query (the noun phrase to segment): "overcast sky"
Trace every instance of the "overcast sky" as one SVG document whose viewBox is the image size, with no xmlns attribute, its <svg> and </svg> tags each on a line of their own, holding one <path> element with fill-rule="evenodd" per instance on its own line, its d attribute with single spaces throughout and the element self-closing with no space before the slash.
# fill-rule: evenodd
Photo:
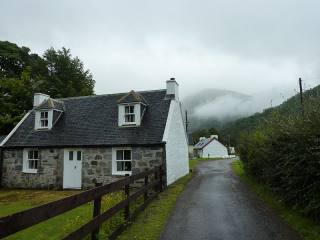
<svg viewBox="0 0 320 240">
<path fill-rule="evenodd" d="M 297 89 L 298 76 L 306 79 L 304 87 L 308 88 L 320 82 L 320 0 L 215 0 L 197 1 L 183 0 L 179 1 L 125 0 L 112 1 L 102 0 L 87 1 L 71 0 L 57 1 L 33 0 L 23 1 L 13 0 L 7 1 L 1 0 L 0 29 L 0 39 L 27 46 L 34 52 L 41 54 L 49 47 L 61 48 L 63 46 L 70 48 L 73 55 L 78 56 L 91 71 L 96 81 L 95 91 L 99 94 L 106 93 L 164 88 L 167 79 L 174 76 L 180 84 L 182 96 L 204 88 L 219 88 L 237 91 L 248 94 L 255 94 L 273 88 Z"/>
</svg>

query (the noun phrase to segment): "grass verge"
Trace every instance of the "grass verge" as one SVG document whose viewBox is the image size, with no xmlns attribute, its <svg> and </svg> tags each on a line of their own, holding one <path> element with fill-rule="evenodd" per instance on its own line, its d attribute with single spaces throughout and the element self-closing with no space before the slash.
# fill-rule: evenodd
<svg viewBox="0 0 320 240">
<path fill-rule="evenodd" d="M 241 161 L 240 160 L 232 162 L 232 169 L 235 174 L 240 177 L 240 179 L 248 185 L 258 196 L 262 200 L 273 209 L 274 209 L 279 216 L 283 219 L 306 240 L 320 240 L 320 225 L 316 223 L 308 218 L 300 214 L 296 211 L 289 207 L 288 207 L 278 200 L 275 195 L 270 192 L 267 187 L 261 184 L 256 182 L 251 176 L 246 175 Z"/>
<path fill-rule="evenodd" d="M 85 223 L 92 219 L 92 215 L 93 203 L 88 203 L 79 207 L 60 215 L 43 222 L 5 238 L 5 239 L 16 240 L 20 239 L 33 240 L 61 239 L 65 236 Z M 34 207 L 78 193 L 78 191 L 56 191 L 34 190 L 0 190 L 0 217 L 1 217 Z M 104 223 L 101 228 L 102 230 L 100 236 L 105 239 L 108 234 L 112 232 L 117 225 L 123 221 L 122 213 L 119 213 Z M 124 198 L 123 193 L 115 193 L 109 194 L 103 197 L 102 202 L 102 208 L 104 211 L 119 202 Z"/>
</svg>

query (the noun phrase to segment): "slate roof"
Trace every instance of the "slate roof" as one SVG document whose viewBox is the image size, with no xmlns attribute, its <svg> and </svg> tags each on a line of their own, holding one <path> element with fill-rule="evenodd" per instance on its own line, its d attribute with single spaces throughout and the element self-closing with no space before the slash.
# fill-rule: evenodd
<svg viewBox="0 0 320 240">
<path fill-rule="evenodd" d="M 145 104 L 147 104 L 147 102 L 144 97 L 140 94 L 135 92 L 136 91 L 131 90 L 130 92 L 122 97 L 118 100 L 118 103 L 128 103 L 137 102 L 141 102 Z"/>
<path fill-rule="evenodd" d="M 0 135 L 0 143 L 4 140 L 7 135 Z"/>
<path fill-rule="evenodd" d="M 51 98 L 50 98 L 46 100 L 37 107 L 34 109 L 41 110 L 52 109 L 56 109 L 62 111 L 64 111 L 64 103 L 61 101 L 56 100 Z"/>
<path fill-rule="evenodd" d="M 194 147 L 196 149 L 202 149 L 212 141 L 216 138 L 206 138 L 202 140 L 197 143 Z"/>
<path fill-rule="evenodd" d="M 4 147 L 43 147 L 54 146 L 58 147 L 77 146 L 94 146 L 107 145 L 111 146 L 124 145 L 138 145 L 161 144 L 165 127 L 170 104 L 170 100 L 166 99 L 166 90 L 157 90 L 153 91 L 138 92 L 148 103 L 147 109 L 142 120 L 141 126 L 133 127 L 118 127 L 118 100 L 125 95 L 125 93 L 72 98 L 58 99 L 63 102 L 65 110 L 61 117 L 51 130 L 34 131 L 34 124 L 35 112 L 31 110 L 30 114 L 8 141 L 5 143 Z"/>
</svg>

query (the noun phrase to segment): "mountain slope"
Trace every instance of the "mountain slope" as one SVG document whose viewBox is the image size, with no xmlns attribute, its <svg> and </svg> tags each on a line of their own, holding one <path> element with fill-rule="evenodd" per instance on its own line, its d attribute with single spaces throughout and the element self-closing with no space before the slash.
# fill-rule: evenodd
<svg viewBox="0 0 320 240">
<path fill-rule="evenodd" d="M 217 128 L 221 128 L 225 122 L 232 121 L 240 117 L 244 116 L 242 112 L 236 111 L 236 109 L 231 109 L 232 107 L 247 101 L 251 98 L 250 96 L 240 93 L 232 91 L 220 89 L 206 89 L 189 96 L 182 101 L 182 105 L 184 110 L 188 110 L 190 131 L 201 129 L 214 127 Z"/>
<path fill-rule="evenodd" d="M 292 97 L 288 99 L 278 106 L 277 107 L 269 108 L 265 110 L 261 113 L 257 113 L 251 116 L 239 119 L 233 122 L 227 123 L 221 130 L 221 134 L 225 136 L 229 135 L 231 136 L 232 144 L 236 144 L 239 137 L 242 132 L 250 132 L 270 119 L 273 113 L 276 112 L 279 114 L 286 116 L 291 116 L 297 114 L 301 114 L 301 107 L 300 96 L 301 95 L 297 94 Z M 307 91 L 303 94 L 304 103 L 307 104 L 310 99 L 315 99 L 320 105 L 320 85 L 314 88 Z"/>
</svg>

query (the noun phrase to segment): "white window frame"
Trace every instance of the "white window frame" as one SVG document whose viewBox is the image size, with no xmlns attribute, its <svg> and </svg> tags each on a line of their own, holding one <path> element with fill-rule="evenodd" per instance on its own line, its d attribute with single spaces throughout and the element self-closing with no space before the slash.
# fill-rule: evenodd
<svg viewBox="0 0 320 240">
<path fill-rule="evenodd" d="M 127 174 L 131 175 L 132 173 L 132 162 L 133 164 L 132 156 L 133 156 L 132 152 L 132 148 L 126 147 L 122 148 L 113 148 L 112 151 L 112 174 L 115 175 L 125 175 Z M 120 161 L 128 162 L 130 161 L 131 163 L 131 170 L 129 171 L 118 171 L 117 168 L 117 162 L 119 162 Z M 119 160 L 117 158 L 117 151 L 118 151 L 120 150 L 124 151 L 125 150 L 130 150 L 131 154 L 130 160 Z"/>
<path fill-rule="evenodd" d="M 23 172 L 26 173 L 37 173 L 40 163 L 40 151 L 38 149 L 34 148 L 30 148 L 28 149 L 24 149 L 23 152 Z M 37 168 L 29 168 L 29 161 L 37 161 Z M 32 151 L 33 151 L 33 155 L 34 157 L 34 152 L 37 151 L 38 158 L 29 158 L 29 152 Z"/>
<path fill-rule="evenodd" d="M 35 130 L 49 130 L 52 128 L 53 120 L 53 110 L 36 110 L 35 113 Z M 42 125 L 43 121 L 44 122 L 47 121 L 47 125 Z M 44 116 L 41 116 L 42 115 Z"/>
<path fill-rule="evenodd" d="M 124 124 L 136 124 L 136 113 L 135 108 L 137 107 L 133 104 L 129 104 L 131 105 L 125 105 L 124 108 Z M 129 118 L 133 116 L 134 121 L 127 121 L 127 115 Z M 129 110 L 129 112 L 126 112 L 127 107 Z M 131 108 L 133 109 L 133 112 L 130 112 Z"/>
<path fill-rule="evenodd" d="M 41 129 L 45 129 L 49 128 L 49 111 L 40 111 L 40 127 Z M 46 122 L 46 125 L 41 124 L 43 123 Z M 42 117 L 42 114 L 44 114 L 44 117 Z M 45 116 L 46 115 L 48 116 Z"/>
</svg>

